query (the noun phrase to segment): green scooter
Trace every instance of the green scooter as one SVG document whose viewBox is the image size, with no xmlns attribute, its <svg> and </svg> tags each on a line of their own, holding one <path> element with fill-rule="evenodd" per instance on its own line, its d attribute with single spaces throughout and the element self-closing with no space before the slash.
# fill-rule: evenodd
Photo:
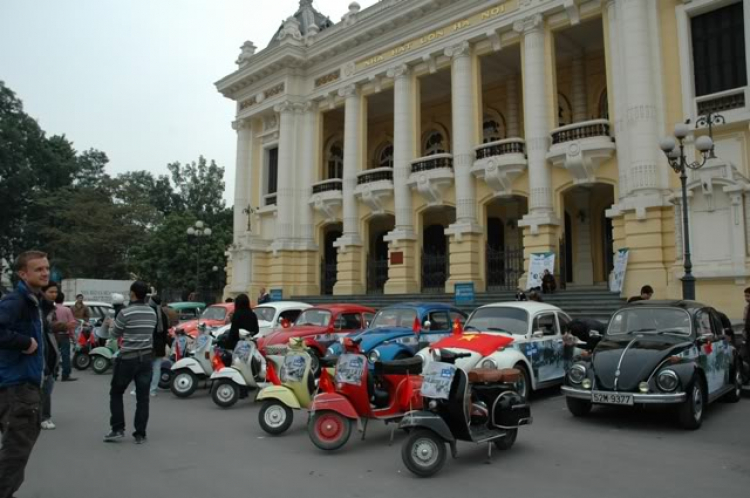
<svg viewBox="0 0 750 498">
<path fill-rule="evenodd" d="M 101 339 L 107 339 L 104 346 L 95 348 L 89 352 L 89 357 L 91 358 L 92 368 L 96 374 L 104 374 L 109 370 L 113 363 L 115 358 L 119 351 L 119 339 L 111 336 L 109 330 L 110 320 L 114 320 L 113 315 L 104 320 L 102 326 L 95 331 L 96 335 Z"/>
</svg>

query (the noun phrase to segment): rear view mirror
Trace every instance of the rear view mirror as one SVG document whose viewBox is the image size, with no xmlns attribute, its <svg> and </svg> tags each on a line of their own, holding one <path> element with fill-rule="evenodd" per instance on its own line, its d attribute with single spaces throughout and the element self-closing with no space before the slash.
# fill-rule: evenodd
<svg viewBox="0 0 750 498">
<path fill-rule="evenodd" d="M 540 330 L 539 330 L 532 332 L 532 337 L 536 338 L 540 338 L 544 337 L 544 332 Z"/>
</svg>

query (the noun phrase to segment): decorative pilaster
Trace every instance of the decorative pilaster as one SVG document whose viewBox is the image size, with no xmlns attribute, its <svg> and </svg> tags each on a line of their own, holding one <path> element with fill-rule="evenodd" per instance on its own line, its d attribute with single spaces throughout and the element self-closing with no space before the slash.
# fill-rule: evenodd
<svg viewBox="0 0 750 498">
<path fill-rule="evenodd" d="M 300 107 L 301 117 L 301 138 L 299 162 L 300 166 L 298 187 L 296 196 L 299 215 L 299 233 L 301 249 L 315 250 L 313 227 L 313 209 L 309 204 L 310 189 L 315 180 L 316 159 L 320 144 L 316 143 L 317 135 L 318 111 L 317 104 L 313 102 L 307 102 Z"/>
<path fill-rule="evenodd" d="M 249 225 L 251 202 L 251 170 L 252 142 L 253 134 L 251 122 L 239 120 L 233 123 L 233 127 L 237 133 L 237 145 L 235 179 L 234 206 L 234 219 L 233 223 L 234 243 L 237 244 L 241 236 L 251 230 Z"/>
<path fill-rule="evenodd" d="M 295 147 L 296 149 L 295 136 L 296 120 L 294 103 L 288 101 L 276 106 L 274 110 L 280 114 L 279 134 L 277 208 L 276 234 L 273 246 L 274 251 L 288 248 L 290 242 L 293 237 L 295 202 L 294 175 Z"/>
<path fill-rule="evenodd" d="M 508 78 L 506 85 L 506 104 L 507 126 L 507 132 L 508 138 L 515 138 L 520 136 L 519 120 L 518 93 L 518 76 L 514 74 Z"/>
<path fill-rule="evenodd" d="M 573 123 L 579 123 L 588 120 L 587 105 L 586 72 L 584 55 L 580 55 L 572 60 L 572 103 Z"/>
</svg>

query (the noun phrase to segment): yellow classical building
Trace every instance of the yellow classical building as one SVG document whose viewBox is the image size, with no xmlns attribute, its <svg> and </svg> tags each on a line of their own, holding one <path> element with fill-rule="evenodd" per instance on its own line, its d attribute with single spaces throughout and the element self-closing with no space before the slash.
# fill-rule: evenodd
<svg viewBox="0 0 750 498">
<path fill-rule="evenodd" d="M 227 294 L 277 288 L 286 296 L 453 292 L 455 283 L 473 283 L 477 292 L 525 287 L 532 253 L 555 253 L 557 280 L 568 286 L 591 286 L 609 281 L 617 251 L 627 247 L 629 254 L 622 295 L 635 295 L 644 283 L 654 287 L 657 297 L 681 298 L 683 243 L 680 182 L 658 145 L 680 123 L 691 120 L 685 149 L 690 160 L 700 160 L 693 140 L 709 132 L 705 118 L 711 117 L 716 156 L 689 176 L 687 198 L 697 297 L 739 318 L 749 273 L 750 221 L 746 33 L 744 25 L 750 14 L 750 0 L 383 0 L 364 10 L 355 2 L 336 24 L 315 9 L 311 0 L 301 0 L 298 11 L 284 22 L 267 47 L 258 51 L 252 42 L 244 43 L 236 71 L 216 83 L 220 93 L 236 102 L 237 149 L 234 242 L 229 251 Z"/>
</svg>

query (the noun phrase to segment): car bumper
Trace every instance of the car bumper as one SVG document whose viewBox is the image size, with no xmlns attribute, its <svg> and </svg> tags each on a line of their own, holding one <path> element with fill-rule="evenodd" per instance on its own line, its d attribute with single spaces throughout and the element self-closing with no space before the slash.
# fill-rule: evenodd
<svg viewBox="0 0 750 498">
<path fill-rule="evenodd" d="M 684 402 L 687 398 L 687 393 L 655 394 L 630 393 L 633 397 L 634 404 L 676 404 Z M 573 388 L 568 386 L 563 386 L 561 389 L 564 395 L 568 397 L 587 400 L 591 401 L 592 397 L 592 391 L 590 390 Z"/>
</svg>

